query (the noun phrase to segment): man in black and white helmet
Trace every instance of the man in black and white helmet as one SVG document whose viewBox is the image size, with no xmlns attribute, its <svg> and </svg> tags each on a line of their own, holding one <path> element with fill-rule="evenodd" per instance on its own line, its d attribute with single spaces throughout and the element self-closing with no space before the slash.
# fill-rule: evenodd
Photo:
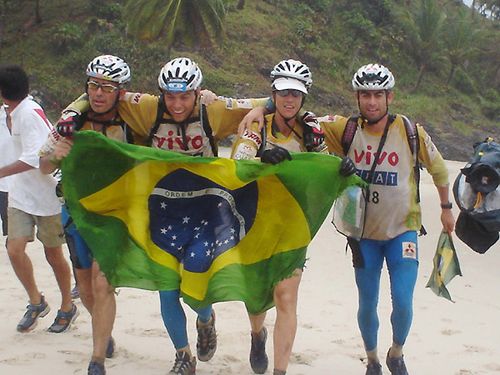
<svg viewBox="0 0 500 375">
<path fill-rule="evenodd" d="M 39 154 L 41 170 L 45 173 L 52 173 L 60 166 L 61 162 L 70 152 L 73 144 L 72 137 L 73 132 L 84 130 L 93 130 L 103 133 L 106 137 L 123 142 L 130 142 L 133 138 L 131 130 L 118 114 L 117 106 L 119 99 L 125 92 L 124 88 L 131 79 L 131 72 L 127 63 L 119 57 L 111 55 L 101 55 L 93 59 L 88 65 L 86 71 L 86 89 L 91 109 L 83 113 L 69 110 L 63 112 L 56 128 L 58 132 L 52 132 Z M 79 233 L 66 206 L 63 206 L 62 215 L 66 239 L 79 289 L 80 297 L 82 302 L 92 316 L 93 351 L 91 360 L 88 367 L 88 375 L 105 375 L 104 359 L 113 357 L 115 347 L 115 341 L 111 336 L 116 313 L 115 291 L 101 271 L 99 265 L 93 258 L 92 251 L 87 245 Z"/>
</svg>

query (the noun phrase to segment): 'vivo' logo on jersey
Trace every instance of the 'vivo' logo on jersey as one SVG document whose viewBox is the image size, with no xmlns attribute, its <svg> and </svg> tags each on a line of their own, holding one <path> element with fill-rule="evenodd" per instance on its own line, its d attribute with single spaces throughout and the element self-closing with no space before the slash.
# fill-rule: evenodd
<svg viewBox="0 0 500 375">
<path fill-rule="evenodd" d="M 192 138 L 188 134 L 186 137 L 186 145 L 185 145 L 181 136 L 174 136 L 174 131 L 170 130 L 167 133 L 167 137 L 164 137 L 155 135 L 154 140 L 156 141 L 155 143 L 158 148 L 170 150 L 182 150 L 186 151 L 190 149 L 199 150 L 203 145 L 203 139 L 201 135 L 198 135 Z"/>
<path fill-rule="evenodd" d="M 396 186 L 398 185 L 398 172 L 393 172 L 375 171 L 373 180 L 371 183 L 375 185 Z M 369 181 L 370 170 L 358 170 L 357 174 L 365 181 Z"/>
<path fill-rule="evenodd" d="M 256 143 L 258 147 L 260 147 L 262 143 L 262 141 L 259 135 L 247 129 L 246 129 L 242 136 L 242 138 L 250 140 Z"/>
<path fill-rule="evenodd" d="M 371 152 L 373 146 L 367 145 L 367 151 L 363 150 L 359 153 L 357 149 L 354 150 L 354 154 L 355 164 L 363 163 L 367 165 L 371 165 L 375 159 L 377 152 Z M 396 166 L 399 162 L 399 157 L 396 152 L 392 152 L 388 153 L 384 150 L 380 155 L 377 164 L 380 165 L 386 160 L 392 166 Z"/>
</svg>

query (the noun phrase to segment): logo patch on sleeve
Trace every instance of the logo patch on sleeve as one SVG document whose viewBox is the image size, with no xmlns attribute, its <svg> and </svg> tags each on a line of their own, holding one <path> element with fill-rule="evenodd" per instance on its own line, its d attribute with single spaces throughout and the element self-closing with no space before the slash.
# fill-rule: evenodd
<svg viewBox="0 0 500 375">
<path fill-rule="evenodd" d="M 237 108 L 247 109 L 251 109 L 253 108 L 252 103 L 253 102 L 249 99 L 238 99 L 236 103 L 237 103 Z"/>
<path fill-rule="evenodd" d="M 402 257 L 404 258 L 417 259 L 417 252 L 416 243 L 412 242 L 402 242 Z"/>
</svg>

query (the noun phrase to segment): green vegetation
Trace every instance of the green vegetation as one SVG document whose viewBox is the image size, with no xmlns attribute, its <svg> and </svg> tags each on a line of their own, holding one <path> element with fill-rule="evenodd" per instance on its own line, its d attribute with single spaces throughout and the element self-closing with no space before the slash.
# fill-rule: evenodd
<svg viewBox="0 0 500 375">
<path fill-rule="evenodd" d="M 273 66 L 283 58 L 296 58 L 308 64 L 313 72 L 314 84 L 306 106 L 317 113 L 337 113 L 350 114 L 356 111 L 356 103 L 350 87 L 350 79 L 357 66 L 371 62 L 379 62 L 389 66 L 396 76 L 396 102 L 392 109 L 406 113 L 426 126 L 438 145 L 446 143 L 445 156 L 451 158 L 463 158 L 470 153 L 472 143 L 490 135 L 500 140 L 500 23 L 498 19 L 498 1 L 475 1 L 476 12 L 467 8 L 458 0 L 267 0 L 162 0 L 84 0 L 64 1 L 2 0 L 0 8 L 0 63 L 14 63 L 23 65 L 31 75 L 33 87 L 54 121 L 60 110 L 83 91 L 84 67 L 94 56 L 105 53 L 115 54 L 125 59 L 131 66 L 133 75 L 131 90 L 157 92 L 157 75 L 160 69 L 171 57 L 187 55 L 199 63 L 204 73 L 206 87 L 220 94 L 239 97 L 268 95 L 269 91 L 268 75 Z M 485 18 L 481 12 L 495 18 Z"/>
</svg>

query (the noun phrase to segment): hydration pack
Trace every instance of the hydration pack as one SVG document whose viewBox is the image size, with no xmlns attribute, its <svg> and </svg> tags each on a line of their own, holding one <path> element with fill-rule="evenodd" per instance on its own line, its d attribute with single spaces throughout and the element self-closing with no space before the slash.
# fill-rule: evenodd
<svg viewBox="0 0 500 375">
<path fill-rule="evenodd" d="M 454 197 L 460 211 L 456 224 L 456 235 L 473 250 L 479 253 L 484 253 L 498 241 L 500 228 L 500 144 L 494 142 L 492 138 L 487 138 L 484 142 L 476 143 L 474 147 L 474 153 L 470 160 L 460 172 L 454 182 L 453 191 Z"/>
</svg>

